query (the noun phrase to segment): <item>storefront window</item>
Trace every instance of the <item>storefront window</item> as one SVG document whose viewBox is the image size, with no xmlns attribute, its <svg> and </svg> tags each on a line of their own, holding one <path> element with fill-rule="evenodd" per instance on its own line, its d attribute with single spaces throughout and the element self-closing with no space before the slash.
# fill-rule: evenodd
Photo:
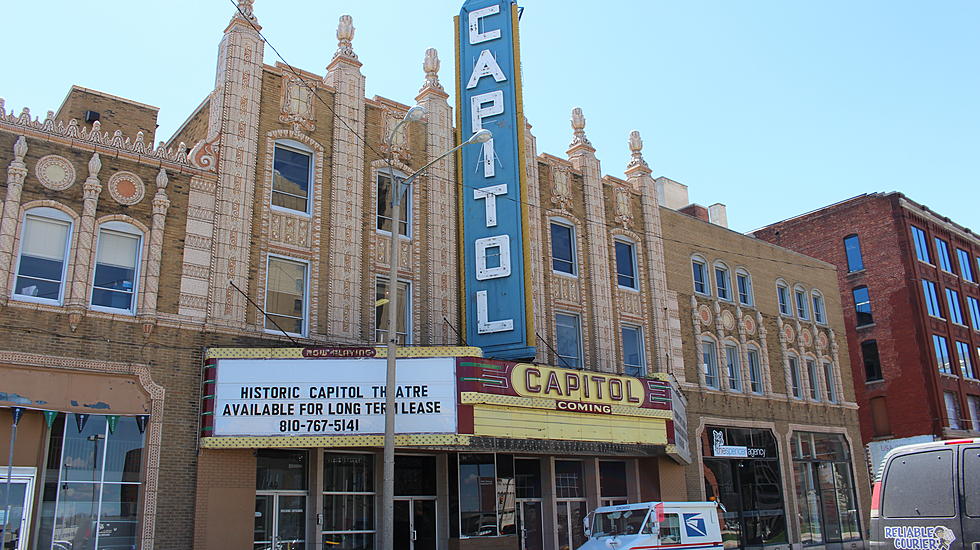
<svg viewBox="0 0 980 550">
<path fill-rule="evenodd" d="M 460 453 L 458 457 L 458 506 L 460 523 L 459 532 L 461 537 L 496 536 L 516 533 L 516 493 L 513 455 L 488 453 L 474 454 Z"/>
<path fill-rule="evenodd" d="M 622 461 L 599 461 L 599 474 L 600 482 L 601 506 L 607 506 L 625 504 L 628 502 L 627 491 L 626 468 L 626 462 Z"/>
<path fill-rule="evenodd" d="M 801 541 L 805 546 L 833 542 L 843 542 L 860 539 L 859 516 L 848 447 L 842 435 L 804 432 L 794 432 L 792 440 L 796 497 L 801 520 Z"/>
<path fill-rule="evenodd" d="M 38 548 L 49 548 L 55 542 L 67 547 L 84 549 L 137 547 L 138 505 L 141 488 L 140 477 L 144 438 L 137 425 L 135 417 L 118 417 L 111 431 L 107 416 L 87 415 L 84 421 L 76 422 L 76 415 L 60 414 L 52 427 L 45 480 Z"/>
<path fill-rule="evenodd" d="M 702 437 L 706 498 L 718 498 L 728 511 L 723 514 L 722 531 L 723 543 L 726 548 L 749 548 L 788 543 L 788 539 L 781 486 L 778 451 L 772 431 L 761 429 L 746 429 L 708 426 Z"/>
<path fill-rule="evenodd" d="M 309 452 L 301 450 L 258 449 L 256 453 L 257 462 L 255 507 L 253 533 L 253 546 L 255 550 L 265 550 L 276 547 L 300 550 L 305 549 L 307 502 L 307 495 Z"/>
<path fill-rule="evenodd" d="M 375 527 L 375 513 L 374 456 L 369 454 L 325 453 L 323 465 L 323 524 L 322 541 L 331 548 L 347 550 L 370 550 L 374 547 Z M 401 477 L 396 477 L 396 485 Z"/>
<path fill-rule="evenodd" d="M 555 460 L 555 484 L 557 501 L 556 506 L 557 517 L 558 545 L 559 550 L 573 550 L 584 544 L 585 539 L 583 520 L 586 514 L 586 506 L 583 469 L 583 461 L 573 460 Z"/>
</svg>

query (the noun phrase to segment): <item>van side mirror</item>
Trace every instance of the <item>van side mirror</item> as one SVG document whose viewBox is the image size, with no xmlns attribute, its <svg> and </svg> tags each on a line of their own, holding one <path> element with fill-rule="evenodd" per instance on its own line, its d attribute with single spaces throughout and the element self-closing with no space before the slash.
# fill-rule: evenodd
<svg viewBox="0 0 980 550">
<path fill-rule="evenodd" d="M 583 519 L 584 533 L 586 537 L 591 537 L 591 514 L 587 514 Z"/>
</svg>

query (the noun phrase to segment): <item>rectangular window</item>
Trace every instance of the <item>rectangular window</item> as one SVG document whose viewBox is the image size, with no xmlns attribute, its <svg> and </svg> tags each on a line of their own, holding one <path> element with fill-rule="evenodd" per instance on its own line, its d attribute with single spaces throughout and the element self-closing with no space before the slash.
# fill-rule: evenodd
<svg viewBox="0 0 980 550">
<path fill-rule="evenodd" d="M 742 392 L 741 368 L 738 347 L 726 344 L 725 349 L 725 355 L 729 389 L 738 392 Z"/>
<path fill-rule="evenodd" d="M 859 326 L 869 325 L 873 323 L 872 308 L 871 308 L 869 292 L 866 286 L 861 286 L 853 289 L 852 292 L 855 306 L 856 320 L 856 325 Z"/>
<path fill-rule="evenodd" d="M 706 387 L 717 389 L 719 388 L 717 355 L 717 348 L 715 342 L 709 339 L 704 339 L 701 344 L 702 360 L 702 365 Z"/>
<path fill-rule="evenodd" d="M 749 348 L 748 353 L 748 361 L 750 380 L 750 389 L 752 393 L 759 394 L 763 393 L 763 386 L 761 366 L 759 351 L 754 348 Z"/>
<path fill-rule="evenodd" d="M 714 269 L 715 273 L 716 289 L 718 298 L 724 300 L 731 300 L 731 294 L 729 272 L 727 268 L 716 266 Z"/>
<path fill-rule="evenodd" d="M 931 264 L 931 260 L 926 237 L 925 232 L 921 229 L 913 225 L 911 229 L 914 244 L 916 252 L 917 259 L 924 262 Z"/>
<path fill-rule="evenodd" d="M 578 315 L 557 313 L 555 316 L 556 326 L 556 343 L 557 353 L 559 357 L 559 366 L 574 368 L 582 368 L 582 351 L 581 340 L 580 319 Z"/>
<path fill-rule="evenodd" d="M 692 264 L 694 287 L 695 292 L 702 294 L 708 294 L 707 272 L 705 263 L 696 260 L 692 260 Z"/>
<path fill-rule="evenodd" d="M 822 296 L 818 294 L 814 293 L 812 296 L 813 308 L 814 320 L 818 323 L 822 324 L 826 322 L 824 311 L 824 302 Z"/>
<path fill-rule="evenodd" d="M 736 272 L 736 279 L 739 303 L 743 305 L 750 306 L 752 305 L 752 295 L 751 280 L 748 273 Z"/>
<path fill-rule="evenodd" d="M 937 237 L 934 240 L 940 267 L 943 271 L 952 272 L 952 267 L 948 243 Z"/>
<path fill-rule="evenodd" d="M 459 497 L 460 535 L 465 537 L 498 536 L 497 513 L 497 483 L 495 463 L 495 455 L 491 453 L 472 454 L 460 453 L 458 457 L 459 463 Z"/>
<path fill-rule="evenodd" d="M 971 282 L 976 282 L 971 265 L 970 255 L 967 251 L 958 248 L 956 252 L 961 276 L 965 280 Z"/>
<path fill-rule="evenodd" d="M 790 356 L 788 360 L 790 373 L 790 388 L 792 397 L 799 399 L 803 398 L 801 382 L 801 376 L 798 357 Z"/>
<path fill-rule="evenodd" d="M 848 446 L 842 435 L 813 432 L 793 432 L 791 443 L 801 537 L 804 547 L 817 544 L 838 543 L 861 539 L 861 532 L 858 512 L 859 508 Z"/>
<path fill-rule="evenodd" d="M 386 343 L 388 338 L 389 320 L 389 278 L 378 277 L 376 281 L 376 294 L 375 339 L 376 343 Z M 398 288 L 397 313 L 396 317 L 397 327 L 396 335 L 397 343 L 403 345 L 411 343 L 410 332 L 411 302 L 410 283 L 405 281 L 398 281 Z"/>
<path fill-rule="evenodd" d="M 809 319 L 809 311 L 807 301 L 806 291 L 801 289 L 796 289 L 794 292 L 798 318 L 805 320 Z"/>
<path fill-rule="evenodd" d="M 299 335 L 304 335 L 306 330 L 306 303 L 307 265 L 301 262 L 270 256 L 268 262 L 265 311 L 267 315 L 264 326 L 267 331 L 277 331 L 282 330 L 288 333 Z"/>
<path fill-rule="evenodd" d="M 972 430 L 976 431 L 980 431 L 980 397 L 972 395 L 968 395 L 967 398 L 968 408 L 971 422 Z M 975 465 L 980 465 L 980 461 L 974 461 Z"/>
<path fill-rule="evenodd" d="M 274 147 L 272 193 L 272 205 L 278 207 L 304 213 L 309 213 L 309 205 L 312 158 L 309 153 L 285 146 L 277 143 Z"/>
<path fill-rule="evenodd" d="M 825 361 L 823 364 L 824 378 L 826 390 L 827 400 L 832 403 L 836 403 L 837 401 L 834 379 L 833 365 L 831 362 Z"/>
<path fill-rule="evenodd" d="M 369 454 L 325 453 L 323 468 L 323 522 L 321 534 L 324 541 L 334 543 L 345 542 L 356 548 L 372 548 L 375 535 L 375 515 L 374 456 Z"/>
<path fill-rule="evenodd" d="M 815 401 L 819 401 L 821 398 L 821 390 L 820 388 L 818 370 L 816 361 L 812 359 L 807 359 L 806 361 L 808 382 L 809 384 L 810 398 Z"/>
<path fill-rule="evenodd" d="M 633 376 L 644 376 L 646 373 L 642 330 L 639 326 L 624 325 L 621 328 L 621 333 L 623 349 L 624 372 L 628 375 Z"/>
<path fill-rule="evenodd" d="M 24 297 L 50 302 L 60 302 L 62 298 L 63 283 L 65 275 L 66 254 L 71 231 L 71 222 L 28 214 L 25 219 L 25 224 L 22 236 L 21 251 L 14 292 L 15 296 Z"/>
<path fill-rule="evenodd" d="M 941 373 L 948 374 L 952 374 L 948 344 L 946 338 L 942 336 L 933 334 L 934 347 L 938 369 Z"/>
<path fill-rule="evenodd" d="M 622 287 L 633 289 L 638 289 L 636 274 L 636 262 L 634 246 L 626 242 L 617 240 L 615 243 L 616 267 L 617 271 L 617 284 Z"/>
<path fill-rule="evenodd" d="M 976 379 L 972 361 L 971 345 L 961 341 L 956 341 L 957 352 L 961 377 L 972 379 Z"/>
<path fill-rule="evenodd" d="M 392 207 L 392 178 L 390 174 L 380 172 L 377 176 L 377 229 L 384 232 L 391 232 L 393 212 Z M 409 237 L 411 207 L 411 187 L 403 184 L 398 186 L 401 191 L 398 211 L 399 223 L 398 221 L 399 235 Z"/>
<path fill-rule="evenodd" d="M 92 306 L 127 312 L 133 312 L 135 308 L 134 296 L 136 291 L 137 269 L 141 239 L 139 235 L 102 228 L 99 232 L 92 295 Z"/>
<path fill-rule="evenodd" d="M 948 427 L 952 429 L 962 429 L 961 421 L 961 411 L 959 401 L 957 395 L 953 392 L 946 391 L 944 394 L 947 422 Z"/>
<path fill-rule="evenodd" d="M 978 299 L 971 296 L 967 296 L 967 302 L 972 326 L 974 330 L 980 330 L 980 302 Z"/>
<path fill-rule="evenodd" d="M 928 314 L 932 316 L 942 318 L 943 314 L 939 300 L 935 283 L 924 279 L 922 281 L 923 290 Z"/>
<path fill-rule="evenodd" d="M 856 235 L 850 235 L 844 239 L 845 252 L 846 254 L 848 270 L 850 272 L 860 271 L 864 269 L 863 260 L 860 246 L 859 237 Z"/>
<path fill-rule="evenodd" d="M 950 288 L 946 288 L 945 291 L 947 299 L 947 303 L 949 308 L 950 320 L 955 323 L 960 325 L 964 324 L 964 319 L 962 314 L 961 305 L 958 292 Z"/>
<path fill-rule="evenodd" d="M 788 289 L 785 285 L 779 284 L 777 287 L 777 297 L 780 314 L 785 315 L 791 315 L 789 300 L 789 293 Z"/>
<path fill-rule="evenodd" d="M 861 342 L 860 347 L 866 375 L 866 381 L 877 381 L 882 379 L 882 374 L 878 348 L 875 340 L 870 340 Z"/>
<path fill-rule="evenodd" d="M 563 224 L 551 223 L 551 241 L 553 268 L 554 271 L 573 275 L 576 273 L 575 265 L 574 242 L 574 233 L 572 228 Z"/>
</svg>

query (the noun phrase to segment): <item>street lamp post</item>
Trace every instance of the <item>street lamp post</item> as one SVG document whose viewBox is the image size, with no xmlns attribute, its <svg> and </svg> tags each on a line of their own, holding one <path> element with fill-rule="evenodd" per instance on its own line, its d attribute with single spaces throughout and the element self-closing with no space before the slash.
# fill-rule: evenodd
<svg viewBox="0 0 980 550">
<path fill-rule="evenodd" d="M 396 132 L 406 123 L 421 120 L 425 113 L 425 109 L 417 104 L 409 110 L 401 121 L 394 127 L 386 138 L 389 148 L 386 160 L 391 183 L 390 202 L 391 220 L 388 289 L 388 325 L 386 346 L 385 423 L 383 450 L 383 472 L 382 549 L 393 549 L 394 481 L 394 446 L 396 375 L 396 355 L 398 308 L 398 273 L 400 266 L 399 227 L 401 222 L 400 207 L 402 195 L 417 177 L 434 164 L 470 143 L 484 143 L 493 138 L 492 133 L 486 129 L 481 129 L 465 141 L 438 156 L 402 180 L 396 176 L 392 165 L 391 154 L 392 146 Z"/>
</svg>

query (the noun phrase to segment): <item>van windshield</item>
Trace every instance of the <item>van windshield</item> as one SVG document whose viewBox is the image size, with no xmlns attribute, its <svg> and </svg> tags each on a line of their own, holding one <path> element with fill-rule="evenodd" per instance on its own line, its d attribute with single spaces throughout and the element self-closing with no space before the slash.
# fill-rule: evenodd
<svg viewBox="0 0 980 550">
<path fill-rule="evenodd" d="M 635 535 L 640 533 L 643 524 L 649 510 L 647 509 L 634 509 L 599 513 L 595 514 L 592 528 L 592 537 L 598 537 L 621 535 Z"/>
</svg>

